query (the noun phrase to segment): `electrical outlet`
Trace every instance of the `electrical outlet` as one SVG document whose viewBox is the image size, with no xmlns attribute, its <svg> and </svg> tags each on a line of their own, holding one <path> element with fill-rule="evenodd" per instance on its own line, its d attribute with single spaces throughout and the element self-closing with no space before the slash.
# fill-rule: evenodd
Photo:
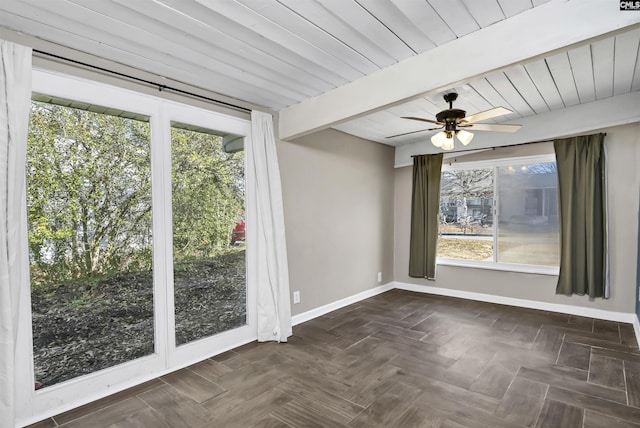
<svg viewBox="0 0 640 428">
<path fill-rule="evenodd" d="M 378 282 L 381 282 L 382 280 L 382 272 L 378 272 L 377 277 Z"/>
<path fill-rule="evenodd" d="M 300 291 L 294 291 L 293 294 L 293 303 L 295 304 L 299 304 L 300 302 Z"/>
</svg>

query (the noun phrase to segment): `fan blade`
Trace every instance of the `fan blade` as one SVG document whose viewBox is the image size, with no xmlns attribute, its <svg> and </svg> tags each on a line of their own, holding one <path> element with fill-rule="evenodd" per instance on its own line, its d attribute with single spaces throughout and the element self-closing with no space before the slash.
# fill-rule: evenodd
<svg viewBox="0 0 640 428">
<path fill-rule="evenodd" d="M 432 128 L 419 130 L 390 136 L 386 137 L 388 139 L 412 134 L 422 132 L 437 130 L 442 129 L 442 127 L 437 127 L 439 128 Z"/>
<path fill-rule="evenodd" d="M 407 119 L 421 121 L 436 124 L 440 125 L 444 125 L 443 123 L 433 120 L 416 117 L 402 117 L 403 119 Z"/>
<path fill-rule="evenodd" d="M 464 127 L 472 130 L 485 131 L 508 132 L 515 132 L 520 129 L 522 125 L 498 124 L 471 124 Z"/>
<path fill-rule="evenodd" d="M 503 107 L 499 107 L 467 116 L 459 121 L 462 123 L 472 123 L 512 113 L 511 111 Z"/>
</svg>

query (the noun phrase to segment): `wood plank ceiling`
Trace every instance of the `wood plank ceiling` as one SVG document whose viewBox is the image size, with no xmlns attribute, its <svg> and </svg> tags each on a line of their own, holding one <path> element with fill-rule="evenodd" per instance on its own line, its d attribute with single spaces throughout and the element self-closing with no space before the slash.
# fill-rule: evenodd
<svg viewBox="0 0 640 428">
<path fill-rule="evenodd" d="M 0 4 L 0 27 L 18 32 L 277 111 L 309 99 L 538 7 L 543 7 L 548 0 L 48 0 L 3 0 Z M 635 24 L 626 31 L 484 76 L 402 104 L 335 125 L 336 129 L 377 142 L 397 146 L 424 140 L 431 133 L 419 133 L 390 139 L 385 137 L 426 128 L 419 123 L 399 118 L 408 115 L 430 118 L 447 107 L 442 98 L 442 93 L 455 91 L 461 94 L 455 106 L 472 113 L 503 105 L 514 113 L 498 119 L 502 122 L 562 109 L 640 90 L 640 28 Z M 460 52 L 460 63 L 449 66 L 464 66 L 464 52 Z M 499 40 L 486 51 L 501 48 Z"/>
</svg>

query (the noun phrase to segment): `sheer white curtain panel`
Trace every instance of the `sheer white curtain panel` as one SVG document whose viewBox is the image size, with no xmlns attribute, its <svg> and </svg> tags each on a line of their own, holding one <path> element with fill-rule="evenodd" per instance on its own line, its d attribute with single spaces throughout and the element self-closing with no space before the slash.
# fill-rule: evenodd
<svg viewBox="0 0 640 428">
<path fill-rule="evenodd" d="M 31 92 L 31 49 L 9 42 L 0 40 L 0 428 L 14 428 L 15 422 L 17 381 L 16 376 L 16 360 L 21 300 L 28 298 L 29 289 L 24 287 L 28 273 L 23 272 L 22 258 L 26 251 L 26 213 L 24 205 L 26 188 L 25 179 L 26 150 Z"/>
<path fill-rule="evenodd" d="M 281 184 L 272 115 L 263 112 L 251 111 L 251 138 L 246 148 L 247 166 L 252 171 L 255 182 L 253 188 L 251 205 L 254 209 L 253 224 L 248 223 L 247 228 L 254 228 L 255 243 L 248 241 L 248 245 L 255 245 L 253 260 L 247 260 L 255 265 L 248 272 L 254 272 L 257 289 L 257 335 L 259 341 L 272 341 L 285 342 L 292 333 L 287 256 Z"/>
</svg>

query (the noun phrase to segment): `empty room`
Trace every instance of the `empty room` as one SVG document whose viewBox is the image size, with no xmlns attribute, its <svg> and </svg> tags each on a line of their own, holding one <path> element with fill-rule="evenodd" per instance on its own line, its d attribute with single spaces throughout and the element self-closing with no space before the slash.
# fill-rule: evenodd
<svg viewBox="0 0 640 428">
<path fill-rule="evenodd" d="M 353 427 L 521 427 L 640 427 L 640 2 L 590 0 L 2 0 L 0 10 L 0 428 L 107 427 Z"/>
</svg>

